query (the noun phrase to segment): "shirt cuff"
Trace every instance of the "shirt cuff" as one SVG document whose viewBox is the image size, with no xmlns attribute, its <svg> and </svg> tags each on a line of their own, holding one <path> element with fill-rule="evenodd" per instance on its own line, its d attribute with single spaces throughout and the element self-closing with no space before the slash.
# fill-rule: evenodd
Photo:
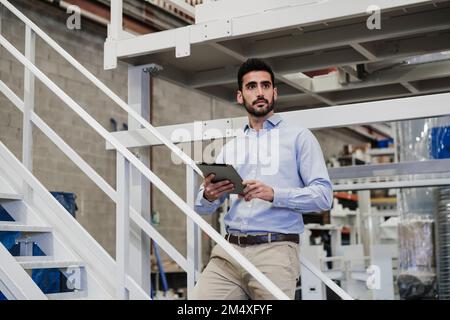
<svg viewBox="0 0 450 320">
<path fill-rule="evenodd" d="M 289 202 L 290 195 L 290 191 L 291 190 L 287 189 L 274 188 L 274 194 L 273 205 L 277 206 L 278 207 L 289 207 L 288 200 Z"/>
<path fill-rule="evenodd" d="M 210 208 L 215 207 L 220 204 L 220 200 L 219 199 L 213 200 L 215 201 L 210 201 L 203 197 L 203 195 L 200 195 L 199 197 L 198 204 L 206 208 Z"/>
</svg>

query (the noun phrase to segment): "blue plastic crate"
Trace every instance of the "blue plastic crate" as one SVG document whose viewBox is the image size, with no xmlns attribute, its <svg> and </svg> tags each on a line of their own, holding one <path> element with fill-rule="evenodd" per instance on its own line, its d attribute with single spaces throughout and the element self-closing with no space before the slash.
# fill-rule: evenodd
<svg viewBox="0 0 450 320">
<path fill-rule="evenodd" d="M 431 129 L 430 156 L 435 159 L 439 159 L 450 158 L 450 126 L 444 126 L 440 127 L 435 127 Z"/>
</svg>

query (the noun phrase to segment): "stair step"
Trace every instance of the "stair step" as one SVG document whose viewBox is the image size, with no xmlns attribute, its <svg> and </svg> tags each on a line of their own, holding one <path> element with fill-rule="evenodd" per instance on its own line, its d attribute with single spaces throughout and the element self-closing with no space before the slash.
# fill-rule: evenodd
<svg viewBox="0 0 450 320">
<path fill-rule="evenodd" d="M 18 256 L 14 259 L 25 269 L 51 269 L 56 268 L 81 267 L 85 265 L 81 262 L 76 260 L 67 260 L 57 259 L 52 256 Z"/>
<path fill-rule="evenodd" d="M 0 174 L 0 199 L 15 200 L 21 200 L 22 198 L 22 196 L 18 194 L 14 190 Z"/>
<path fill-rule="evenodd" d="M 0 199 L 11 200 L 22 200 L 22 196 L 18 194 L 6 192 L 0 192 Z"/>
<path fill-rule="evenodd" d="M 81 300 L 88 299 L 86 292 L 87 291 L 75 291 L 73 292 L 66 292 L 58 293 L 46 294 L 49 300 Z"/>
<path fill-rule="evenodd" d="M 21 232 L 39 232 L 44 233 L 51 232 L 52 228 L 51 227 L 43 226 L 32 226 L 24 224 L 20 222 L 8 221 L 0 221 L 0 231 Z"/>
</svg>

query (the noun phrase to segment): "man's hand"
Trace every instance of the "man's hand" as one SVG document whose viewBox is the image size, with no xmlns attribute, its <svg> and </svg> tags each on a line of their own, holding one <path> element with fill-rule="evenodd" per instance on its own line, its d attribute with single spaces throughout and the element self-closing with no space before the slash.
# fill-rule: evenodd
<svg viewBox="0 0 450 320">
<path fill-rule="evenodd" d="M 204 185 L 205 189 L 204 190 L 203 197 L 209 201 L 212 202 L 221 197 L 221 196 L 234 190 L 234 185 L 228 180 L 226 180 L 215 183 L 212 182 L 215 176 L 214 174 L 211 174 L 206 177 L 204 181 Z"/>
<path fill-rule="evenodd" d="M 243 196 L 239 196 L 239 198 L 244 198 L 246 202 L 256 198 L 272 202 L 274 197 L 274 192 L 273 188 L 257 180 L 245 180 L 244 179 L 243 184 L 247 186 L 244 189 L 244 194 Z"/>
</svg>

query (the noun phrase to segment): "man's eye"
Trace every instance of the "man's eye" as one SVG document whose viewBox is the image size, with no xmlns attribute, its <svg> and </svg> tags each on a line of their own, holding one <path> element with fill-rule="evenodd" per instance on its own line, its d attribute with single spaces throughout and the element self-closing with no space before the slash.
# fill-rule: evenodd
<svg viewBox="0 0 450 320">
<path fill-rule="evenodd" d="M 253 89 L 257 86 L 253 85 L 248 85 L 247 88 L 249 89 Z"/>
</svg>

